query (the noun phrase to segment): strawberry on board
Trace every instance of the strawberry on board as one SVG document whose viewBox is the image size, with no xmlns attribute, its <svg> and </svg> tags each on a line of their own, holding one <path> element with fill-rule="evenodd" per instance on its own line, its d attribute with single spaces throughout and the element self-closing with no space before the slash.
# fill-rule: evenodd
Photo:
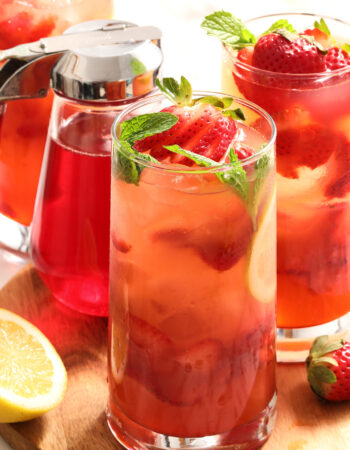
<svg viewBox="0 0 350 450">
<path fill-rule="evenodd" d="M 306 363 L 308 378 L 311 388 L 319 397 L 327 400 L 336 402 L 350 400 L 350 342 L 347 342 L 342 339 L 331 339 L 327 336 L 321 336 L 315 340 L 310 350 Z"/>
</svg>

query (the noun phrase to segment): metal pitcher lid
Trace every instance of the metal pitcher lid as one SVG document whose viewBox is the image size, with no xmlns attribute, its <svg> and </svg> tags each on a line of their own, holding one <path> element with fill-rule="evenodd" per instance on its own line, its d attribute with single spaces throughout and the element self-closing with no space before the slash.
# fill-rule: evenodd
<svg viewBox="0 0 350 450">
<path fill-rule="evenodd" d="M 154 88 L 157 75 L 163 59 L 162 52 L 160 48 L 160 40 L 153 41 L 137 37 L 125 43 L 109 45 L 100 45 L 87 48 L 77 48 L 63 54 L 54 67 L 51 74 L 51 86 L 60 95 L 73 99 L 89 101 L 110 101 L 127 99 L 145 94 Z M 76 33 L 101 29 L 123 29 L 138 26 L 129 22 L 113 20 L 93 20 L 70 27 L 64 34 Z"/>
</svg>

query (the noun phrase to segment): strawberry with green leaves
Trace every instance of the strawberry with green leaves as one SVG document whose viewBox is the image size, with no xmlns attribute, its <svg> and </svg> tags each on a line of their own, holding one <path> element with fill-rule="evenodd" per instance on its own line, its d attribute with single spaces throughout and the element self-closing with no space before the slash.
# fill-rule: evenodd
<svg viewBox="0 0 350 450">
<path fill-rule="evenodd" d="M 310 350 L 306 363 L 308 378 L 311 388 L 319 397 L 327 400 L 336 402 L 350 400 L 350 341 L 347 342 L 342 339 L 331 339 L 327 336 L 321 336 L 315 340 Z"/>
<path fill-rule="evenodd" d="M 227 50 L 235 53 L 237 61 L 233 74 L 237 87 L 246 98 L 255 102 L 266 109 L 271 113 L 288 107 L 290 102 L 296 96 L 290 96 L 288 89 L 302 89 L 315 88 L 312 79 L 283 76 L 275 76 L 276 73 L 287 74 L 302 74 L 325 73 L 350 66 L 349 44 L 340 45 L 331 37 L 330 32 L 324 20 L 316 21 L 313 29 L 308 29 L 301 33 L 297 33 L 289 22 L 285 18 L 277 21 L 259 37 L 254 36 L 248 29 L 244 23 L 227 12 L 219 11 L 206 17 L 201 25 L 209 35 L 217 37 L 224 43 Z M 259 69 L 252 72 L 252 68 Z"/>
</svg>

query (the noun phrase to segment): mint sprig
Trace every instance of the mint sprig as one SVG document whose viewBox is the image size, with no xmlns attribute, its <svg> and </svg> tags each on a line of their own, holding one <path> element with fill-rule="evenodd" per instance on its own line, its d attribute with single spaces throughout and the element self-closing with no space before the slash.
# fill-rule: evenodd
<svg viewBox="0 0 350 450">
<path fill-rule="evenodd" d="M 230 168 L 223 171 L 218 171 L 214 173 L 222 183 L 227 184 L 235 188 L 236 191 L 244 201 L 248 201 L 249 197 L 249 185 L 247 182 L 247 178 L 246 173 L 234 150 L 232 147 L 229 151 Z M 184 149 L 177 145 L 165 146 L 165 148 L 170 151 L 184 156 L 194 161 L 197 165 L 209 168 L 216 168 L 223 165 L 206 157 Z"/>
<path fill-rule="evenodd" d="M 223 11 L 217 11 L 205 17 L 205 18 L 201 24 L 201 27 L 206 30 L 208 35 L 216 37 L 226 44 L 238 49 L 255 44 L 256 40 L 255 36 L 251 33 L 243 22 L 239 19 L 233 16 L 231 13 Z"/>
<path fill-rule="evenodd" d="M 141 173 L 145 166 L 138 163 L 138 159 L 147 162 L 159 163 L 158 161 L 149 154 L 141 153 L 137 151 L 132 147 L 136 141 L 141 140 L 147 137 L 167 130 L 174 126 L 178 121 L 178 117 L 169 113 L 162 112 L 158 113 L 144 114 L 126 121 L 121 124 L 121 131 L 119 139 L 121 148 L 118 154 L 117 158 L 112 158 L 118 162 L 112 167 L 119 178 L 123 179 L 126 183 L 131 183 L 138 185 Z"/>
</svg>

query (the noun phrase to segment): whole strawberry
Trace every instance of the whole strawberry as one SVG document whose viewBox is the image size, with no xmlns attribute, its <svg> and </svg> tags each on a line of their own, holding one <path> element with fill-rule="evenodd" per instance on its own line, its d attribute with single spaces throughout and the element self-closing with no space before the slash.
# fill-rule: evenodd
<svg viewBox="0 0 350 450">
<path fill-rule="evenodd" d="M 305 39 L 297 35 L 281 30 L 281 31 L 262 36 L 255 45 L 252 61 L 253 66 L 262 69 L 282 73 L 314 73 L 324 71 L 324 65 L 323 61 L 324 55 L 314 44 L 309 42 Z"/>
<path fill-rule="evenodd" d="M 315 340 L 311 348 L 306 362 L 308 378 L 311 388 L 319 397 L 331 401 L 341 401 L 350 400 L 350 342 L 346 342 L 341 339 L 331 339 L 327 336 L 321 336 Z"/>
</svg>

